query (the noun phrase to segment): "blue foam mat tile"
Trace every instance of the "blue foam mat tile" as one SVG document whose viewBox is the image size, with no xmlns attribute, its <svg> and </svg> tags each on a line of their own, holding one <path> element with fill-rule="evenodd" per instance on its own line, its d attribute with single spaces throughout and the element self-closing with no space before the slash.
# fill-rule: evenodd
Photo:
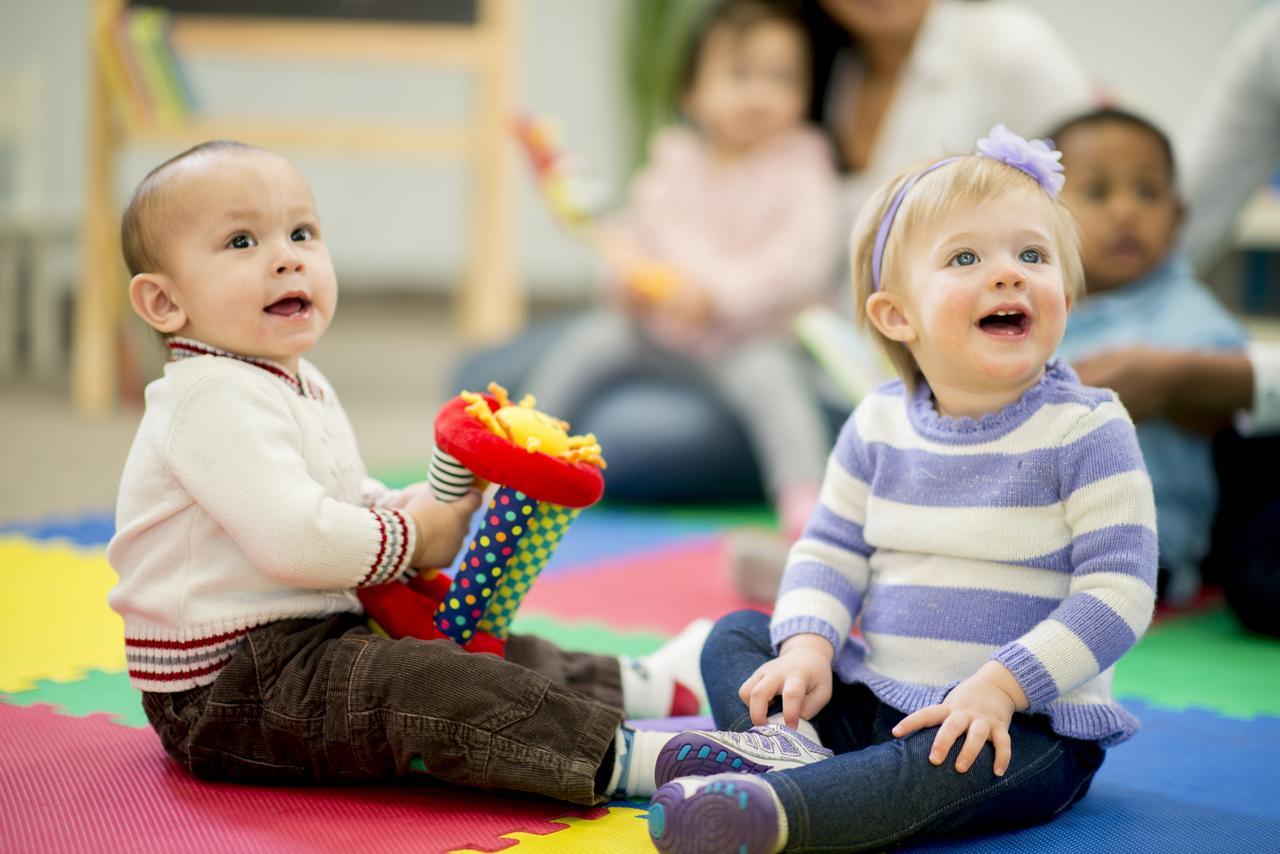
<svg viewBox="0 0 1280 854">
<path fill-rule="evenodd" d="M 590 509 L 574 522 L 545 571 L 550 573 L 576 570 L 598 562 L 602 558 L 625 558 L 664 546 L 712 535 L 724 526 L 713 521 L 681 518 L 659 513 L 626 512 L 604 509 Z M 73 515 L 0 523 L 0 535 L 20 536 L 39 541 L 64 540 L 85 547 L 104 546 L 114 533 L 114 512 L 110 510 L 95 510 Z M 478 513 L 472 534 L 479 528 Z"/>
<path fill-rule="evenodd" d="M 65 540 L 84 547 L 103 546 L 109 541 L 115 530 L 113 510 L 96 510 L 69 516 L 58 516 L 35 520 L 0 523 L 0 535 L 20 536 L 42 541 Z"/>
<path fill-rule="evenodd" d="M 597 564 L 603 559 L 624 559 L 667 546 L 702 539 L 722 530 L 722 526 L 710 521 L 700 521 L 663 515 L 613 511 L 605 509 L 592 509 L 582 513 L 565 534 L 555 554 L 544 572 L 551 574 L 574 572 Z"/>
<path fill-rule="evenodd" d="M 1142 719 L 1143 727 L 1135 738 L 1110 750 L 1086 797 L 1052 822 L 1012 833 L 916 845 L 905 849 L 914 852 L 1015 852 L 1073 850 L 1135 852 L 1245 852 L 1280 851 L 1280 718 L 1231 719 L 1200 711 L 1166 711 L 1128 700 L 1125 704 Z"/>
</svg>

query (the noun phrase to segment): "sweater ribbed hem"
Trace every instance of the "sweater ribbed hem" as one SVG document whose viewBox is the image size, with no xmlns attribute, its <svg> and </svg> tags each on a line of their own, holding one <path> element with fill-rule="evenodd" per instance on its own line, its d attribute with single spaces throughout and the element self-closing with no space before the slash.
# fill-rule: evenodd
<svg viewBox="0 0 1280 854">
<path fill-rule="evenodd" d="M 1103 748 L 1111 747 L 1132 737 L 1140 727 L 1139 721 L 1129 712 L 1114 702 L 1094 704 L 1076 704 L 1052 703 L 1029 713 L 1047 715 L 1052 730 L 1063 737 L 1097 742 Z M 875 674 L 863 667 L 852 673 L 838 673 L 842 681 L 848 684 L 864 684 L 884 703 L 906 715 L 941 702 L 958 682 L 940 686 L 929 686 L 902 682 Z"/>
<path fill-rule="evenodd" d="M 776 656 L 783 642 L 794 635 L 806 633 L 816 634 L 821 636 L 832 644 L 837 655 L 841 650 L 842 640 L 836 630 L 830 622 L 813 616 L 798 616 L 785 619 L 770 626 L 770 632 L 773 652 Z"/>
<path fill-rule="evenodd" d="M 1059 693 L 1058 687 L 1052 676 L 1031 651 L 1017 643 L 1011 643 L 996 653 L 993 659 L 1007 668 L 1018 682 L 1026 696 L 1031 710 L 1049 704 Z"/>
<path fill-rule="evenodd" d="M 266 615 L 242 618 L 232 622 L 209 626 L 176 628 L 149 626 L 133 622 L 125 622 L 125 646 L 127 666 L 132 687 L 144 692 L 165 693 L 177 692 L 212 683 L 251 631 L 268 624 L 288 619 L 323 619 L 342 613 L 359 613 L 359 602 L 346 603 L 336 600 L 335 607 L 326 610 L 313 608 L 276 610 Z"/>
</svg>

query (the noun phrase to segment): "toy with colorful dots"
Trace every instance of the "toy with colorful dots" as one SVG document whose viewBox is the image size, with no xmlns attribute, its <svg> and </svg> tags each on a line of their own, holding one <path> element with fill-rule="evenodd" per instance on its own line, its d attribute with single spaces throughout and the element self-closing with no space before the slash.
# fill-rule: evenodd
<svg viewBox="0 0 1280 854">
<path fill-rule="evenodd" d="M 457 570 L 446 589 L 445 576 L 429 571 L 407 582 L 362 589 L 359 594 L 372 620 L 390 636 L 448 637 L 472 651 L 503 653 L 511 620 L 528 590 L 555 551 L 559 541 L 580 511 L 600 500 L 605 485 L 600 471 L 606 466 L 594 436 L 570 436 L 567 423 L 535 410 L 532 395 L 512 404 L 505 389 L 493 382 L 487 395 L 465 392 L 442 407 L 435 423 L 436 446 L 427 480 L 440 500 L 456 500 L 482 480 L 498 486 L 484 510 L 480 527 L 462 554 Z"/>
</svg>

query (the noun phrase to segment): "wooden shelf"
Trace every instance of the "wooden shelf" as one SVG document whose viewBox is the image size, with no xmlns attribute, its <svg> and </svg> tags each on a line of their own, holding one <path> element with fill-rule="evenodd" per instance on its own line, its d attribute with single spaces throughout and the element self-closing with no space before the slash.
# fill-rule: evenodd
<svg viewBox="0 0 1280 854">
<path fill-rule="evenodd" d="M 171 36 L 175 52 L 183 58 L 248 57 L 261 60 L 451 68 L 467 72 L 474 82 L 473 110 L 455 124 L 353 117 L 192 116 L 176 127 L 126 128 L 115 116 L 96 55 L 91 59 L 86 137 L 87 164 L 81 239 L 83 261 L 75 311 L 71 382 L 74 405 L 82 413 L 96 416 L 114 408 L 120 383 L 121 345 L 127 276 L 121 261 L 116 163 L 121 152 L 136 143 L 158 144 L 177 151 L 209 139 L 232 138 L 288 153 L 315 150 L 362 156 L 458 161 L 467 168 L 471 181 L 467 265 L 455 302 L 456 325 L 462 340 L 479 343 L 506 338 L 525 324 L 526 298 L 514 275 L 511 225 L 512 183 L 507 124 L 513 109 L 513 61 L 519 0 L 477 0 L 475 24 L 395 23 L 206 15 L 175 15 Z M 118 14 L 120 0 L 93 0 L 94 27 Z"/>
<path fill-rule="evenodd" d="M 177 18 L 172 29 L 172 40 L 176 53 L 187 57 L 248 55 L 256 58 L 341 60 L 418 66 L 427 65 L 460 68 L 476 68 L 493 61 L 494 54 L 510 47 L 497 34 L 484 28 L 465 25 L 432 26 L 371 22 L 331 21 L 200 16 Z"/>
<path fill-rule="evenodd" d="M 193 120 L 176 127 L 150 127 L 132 132 L 129 137 L 131 141 L 185 148 L 207 140 L 232 137 L 266 148 L 333 151 L 351 154 L 385 155 L 408 159 L 429 160 L 467 156 L 473 150 L 474 133 L 464 126 L 415 122 L 360 119 L 359 123 L 305 118 L 285 121 L 251 118 L 219 117 Z"/>
</svg>

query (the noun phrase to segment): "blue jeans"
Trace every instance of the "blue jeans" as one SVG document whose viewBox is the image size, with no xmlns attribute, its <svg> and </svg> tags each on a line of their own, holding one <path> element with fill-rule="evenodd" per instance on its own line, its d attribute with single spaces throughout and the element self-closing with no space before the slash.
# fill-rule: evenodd
<svg viewBox="0 0 1280 854">
<path fill-rule="evenodd" d="M 927 758 L 937 727 L 895 739 L 890 730 L 905 714 L 882 703 L 864 685 L 846 685 L 836 679 L 830 703 L 812 720 L 825 746 L 837 754 L 833 758 L 801 768 L 765 774 L 760 779 L 773 786 L 785 810 L 788 823 L 787 851 L 847 851 L 880 850 L 911 840 L 1009 830 L 1047 820 L 1083 797 L 1105 754 L 1094 742 L 1071 739 L 1052 733 L 1046 716 L 1015 714 L 1011 723 L 1012 761 L 1003 778 L 993 775 L 994 750 L 989 741 L 967 774 L 956 773 L 953 765 L 963 740 L 957 740 L 946 763 L 934 767 Z M 757 611 L 739 611 L 722 618 L 711 632 L 702 655 L 702 670 L 717 727 L 740 731 L 751 727 L 749 713 L 737 690 L 755 669 L 772 658 L 767 616 Z M 781 710 L 779 697 L 769 712 Z"/>
</svg>

